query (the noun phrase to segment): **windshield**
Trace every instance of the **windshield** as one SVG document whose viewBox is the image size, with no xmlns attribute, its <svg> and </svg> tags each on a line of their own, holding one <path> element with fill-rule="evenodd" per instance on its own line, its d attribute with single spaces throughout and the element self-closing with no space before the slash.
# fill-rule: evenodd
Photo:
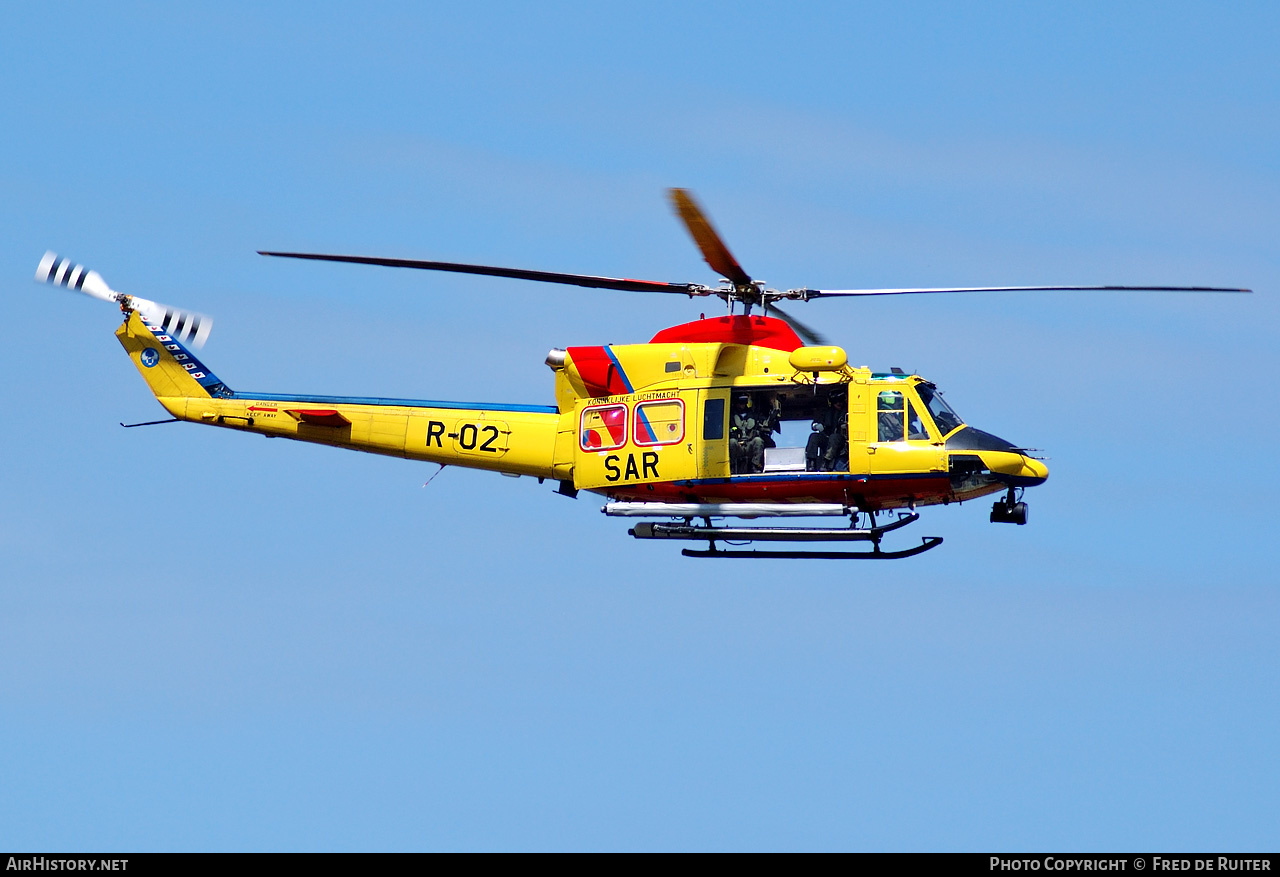
<svg viewBox="0 0 1280 877">
<path fill-rule="evenodd" d="M 916 388 L 921 400 L 928 409 L 941 435 L 944 436 L 956 428 L 962 425 L 963 421 L 946 402 L 939 391 L 932 385 L 925 383 L 919 383 Z"/>
</svg>

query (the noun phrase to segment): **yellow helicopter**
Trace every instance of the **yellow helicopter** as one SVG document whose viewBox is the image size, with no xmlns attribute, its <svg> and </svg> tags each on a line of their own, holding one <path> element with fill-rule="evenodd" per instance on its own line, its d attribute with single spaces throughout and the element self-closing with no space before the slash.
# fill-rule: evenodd
<svg viewBox="0 0 1280 877">
<path fill-rule="evenodd" d="M 604 514 L 639 519 L 629 532 L 635 538 L 706 542 L 708 548 L 684 548 L 686 557 L 894 559 L 920 554 L 942 543 L 938 536 L 899 551 L 881 548 L 884 535 L 918 520 L 917 508 L 1003 494 L 989 513 L 991 522 L 1026 524 L 1028 509 L 1020 494 L 1048 478 L 1048 467 L 1030 451 L 965 423 L 934 384 L 918 375 L 850 366 L 846 353 L 779 309 L 778 302 L 852 296 L 1052 290 L 1250 291 L 1209 287 L 1064 286 L 821 290 L 768 288 L 745 273 L 688 190 L 671 189 L 670 200 L 711 268 L 723 277 L 718 286 L 673 283 L 421 260 L 267 251 L 261 255 L 486 275 L 607 289 L 721 298 L 729 312 L 664 329 L 646 343 L 553 348 L 545 359 L 555 379 L 555 405 L 481 404 L 429 400 L 263 393 L 232 390 L 194 355 L 210 334 L 211 319 L 111 289 L 98 273 L 46 252 L 35 279 L 118 304 L 125 318 L 115 334 L 171 420 L 129 426 L 184 421 L 430 462 L 554 480 L 565 496 L 586 490 L 605 496 Z M 767 518 L 828 518 L 834 526 L 781 526 L 758 523 Z M 817 543 L 861 543 L 864 550 L 812 551 Z M 785 550 L 741 549 L 741 543 L 793 544 Z"/>
</svg>

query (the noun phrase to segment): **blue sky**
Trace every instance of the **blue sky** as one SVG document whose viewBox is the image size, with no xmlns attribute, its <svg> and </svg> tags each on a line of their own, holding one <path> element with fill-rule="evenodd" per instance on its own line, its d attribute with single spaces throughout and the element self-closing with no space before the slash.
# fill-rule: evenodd
<svg viewBox="0 0 1280 877">
<path fill-rule="evenodd" d="M 0 847 L 51 850 L 686 849 L 1058 850 L 1274 849 L 1279 841 L 1276 507 L 1277 233 L 1280 229 L 1280 14 L 1274 4 L 574 4 L 168 5 L 9 7 L 0 30 L 0 282 L 9 294 L 0 529 Z M 263 260 L 256 248 L 323 249 L 698 282 L 714 281 L 662 198 L 672 184 L 694 188 L 747 271 L 780 287 L 1106 283 L 1250 285 L 1255 296 L 1056 295 L 815 302 L 798 311 L 865 365 L 914 369 L 936 381 L 969 423 L 1047 452 L 1052 479 L 1030 494 L 1030 526 L 990 526 L 985 502 L 929 511 L 914 530 L 947 538 L 939 550 L 899 564 L 703 563 L 633 540 L 587 496 L 572 502 L 529 480 L 449 470 L 422 489 L 435 467 L 178 425 L 125 431 L 116 424 L 163 416 L 110 335 L 117 320 L 106 306 L 30 282 L 46 247 L 98 269 L 114 287 L 216 317 L 205 360 L 236 389 L 548 403 L 553 383 L 541 360 L 550 346 L 641 341 L 709 304 L 485 279 Z"/>
</svg>

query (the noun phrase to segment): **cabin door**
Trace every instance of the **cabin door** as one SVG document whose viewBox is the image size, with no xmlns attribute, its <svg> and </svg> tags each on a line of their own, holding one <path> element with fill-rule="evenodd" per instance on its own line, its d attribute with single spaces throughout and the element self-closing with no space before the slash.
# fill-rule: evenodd
<svg viewBox="0 0 1280 877">
<path fill-rule="evenodd" d="M 694 436 L 698 413 L 698 392 L 688 391 L 644 398 L 611 397 L 609 401 L 583 400 L 579 404 L 574 486 L 587 489 L 610 488 L 693 478 L 697 476 L 697 457 Z"/>
<path fill-rule="evenodd" d="M 697 391 L 695 414 L 690 417 L 691 426 L 697 431 L 691 437 L 695 443 L 698 478 L 723 478 L 729 476 L 728 422 L 729 418 L 729 388 Z"/>
</svg>

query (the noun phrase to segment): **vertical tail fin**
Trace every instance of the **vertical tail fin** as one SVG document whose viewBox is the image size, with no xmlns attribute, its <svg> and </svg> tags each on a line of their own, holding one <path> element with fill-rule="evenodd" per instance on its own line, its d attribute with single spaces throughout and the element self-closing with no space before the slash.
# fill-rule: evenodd
<svg viewBox="0 0 1280 877">
<path fill-rule="evenodd" d="M 224 398 L 233 395 L 232 391 L 174 336 L 167 333 L 162 322 L 152 322 L 139 312 L 132 312 L 115 334 L 156 397 L 206 397 Z"/>
</svg>

